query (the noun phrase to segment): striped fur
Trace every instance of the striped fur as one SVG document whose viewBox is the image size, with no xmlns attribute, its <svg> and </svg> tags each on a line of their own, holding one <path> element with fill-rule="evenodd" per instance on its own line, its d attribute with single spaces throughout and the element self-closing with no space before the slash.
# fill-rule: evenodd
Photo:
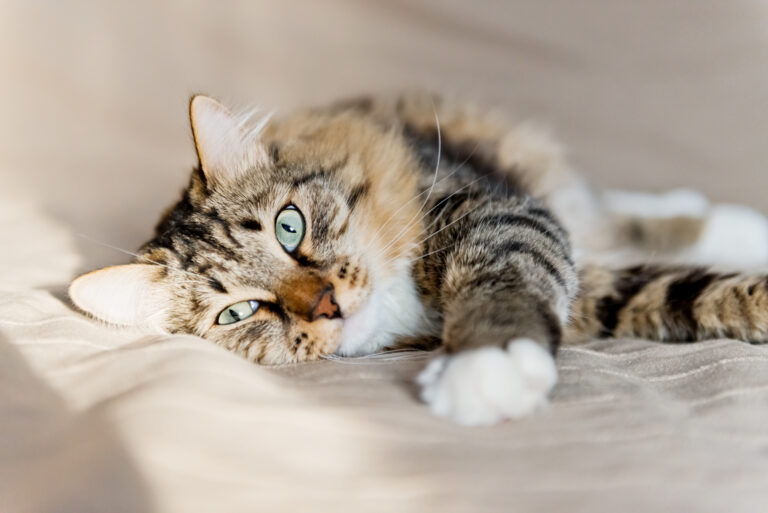
<svg viewBox="0 0 768 513">
<path fill-rule="evenodd" d="M 168 331 L 198 334 L 259 363 L 279 363 L 310 360 L 334 353 L 353 354 L 376 351 L 403 342 L 432 347 L 437 340 L 450 355 L 485 346 L 504 348 L 510 340 L 529 339 L 553 354 L 562 340 L 575 341 L 589 337 L 636 336 L 668 341 L 690 341 L 723 336 L 764 343 L 768 320 L 765 277 L 715 273 L 699 267 L 638 266 L 615 270 L 593 265 L 577 269 L 576 256 L 624 244 L 673 251 L 693 243 L 702 227 L 696 219 L 658 220 L 602 217 L 596 196 L 565 163 L 556 145 L 528 125 L 512 126 L 465 105 L 422 94 L 377 98 L 362 98 L 299 112 L 271 121 L 255 140 L 242 140 L 241 162 L 228 155 L 216 169 L 216 155 L 202 158 L 180 200 L 163 216 L 152 239 L 142 247 L 137 261 L 153 271 L 147 278 L 159 325 Z M 274 216 L 287 204 L 296 205 L 307 220 L 308 234 L 294 254 L 286 254 L 274 240 Z M 92 293 L 112 294 L 108 269 L 74 282 L 72 295 L 75 302 L 94 315 L 108 320 L 118 318 L 85 297 Z M 223 308 L 242 300 L 258 300 L 261 306 L 254 317 L 231 326 L 220 326 L 214 321 Z M 327 289 L 334 292 L 342 318 L 311 318 L 312 301 Z M 586 207 L 574 209 L 574 197 Z M 225 109 L 219 122 L 227 123 Z"/>
<path fill-rule="evenodd" d="M 638 337 L 670 342 L 688 342 L 721 337 L 733 338 L 755 343 L 768 342 L 768 275 L 745 276 L 734 273 L 723 273 L 700 267 L 641 265 L 618 270 L 587 266 L 581 273 L 582 291 L 574 305 L 571 322 L 568 328 L 568 338 L 575 341 L 593 337 Z"/>
</svg>

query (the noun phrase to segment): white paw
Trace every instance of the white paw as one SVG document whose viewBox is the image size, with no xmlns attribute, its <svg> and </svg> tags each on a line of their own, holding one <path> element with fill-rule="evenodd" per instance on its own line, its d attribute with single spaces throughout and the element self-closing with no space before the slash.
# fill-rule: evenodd
<svg viewBox="0 0 768 513">
<path fill-rule="evenodd" d="M 547 396 L 557 381 L 557 372 L 553 356 L 533 340 L 525 339 L 515 339 L 506 348 L 486 347 L 461 353 L 454 356 L 442 356 L 430 362 L 417 379 L 422 388 L 421 397 L 434 413 L 464 425 L 490 425 L 507 418 L 519 418 L 546 404 Z"/>
<path fill-rule="evenodd" d="M 709 203 L 706 197 L 699 192 L 688 189 L 676 189 L 657 194 L 615 190 L 608 190 L 604 192 L 603 199 L 608 209 L 619 214 L 647 218 L 665 218 L 681 216 L 700 218 L 704 217 L 709 209 Z"/>
<path fill-rule="evenodd" d="M 744 206 L 728 204 L 721 204 L 713 207 L 697 244 L 680 257 L 686 261 L 708 265 L 728 266 L 739 269 L 746 269 L 768 265 L 768 221 L 764 215 L 753 209 Z"/>
</svg>

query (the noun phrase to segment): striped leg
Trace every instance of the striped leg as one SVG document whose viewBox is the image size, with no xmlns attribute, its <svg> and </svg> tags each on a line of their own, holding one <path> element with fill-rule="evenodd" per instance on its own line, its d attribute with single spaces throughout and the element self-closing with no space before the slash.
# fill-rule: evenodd
<svg viewBox="0 0 768 513">
<path fill-rule="evenodd" d="M 432 362 L 421 375 L 422 397 L 435 413 L 465 424 L 490 424 L 505 418 L 524 416 L 543 403 L 557 379 L 553 356 L 561 339 L 561 323 L 566 317 L 569 303 L 577 287 L 577 278 L 569 253 L 570 249 L 565 233 L 548 212 L 530 199 L 490 199 L 469 194 L 462 198 L 439 199 L 435 202 L 452 201 L 447 214 L 435 220 L 434 236 L 428 240 L 416 269 L 417 280 L 428 299 L 443 316 L 442 338 L 445 354 Z"/>
</svg>

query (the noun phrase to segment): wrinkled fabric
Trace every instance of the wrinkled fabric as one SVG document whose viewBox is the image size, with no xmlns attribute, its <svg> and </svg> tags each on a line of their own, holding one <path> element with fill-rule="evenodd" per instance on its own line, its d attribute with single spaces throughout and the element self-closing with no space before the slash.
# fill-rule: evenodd
<svg viewBox="0 0 768 513">
<path fill-rule="evenodd" d="M 0 2 L 0 295 L 0 512 L 70 512 L 132 511 L 168 513 L 302 511 L 757 512 L 768 509 L 768 348 L 727 340 L 667 346 L 640 340 L 604 340 L 562 349 L 559 359 L 560 380 L 548 408 L 534 416 L 488 428 L 463 428 L 433 417 L 418 400 L 413 378 L 429 357 L 426 353 L 259 368 L 197 337 L 160 335 L 104 326 L 75 312 L 66 300 L 66 285 L 77 273 L 131 258 L 110 245 L 130 251 L 146 240 L 161 210 L 177 196 L 195 162 L 185 104 L 191 92 L 206 92 L 236 106 L 289 108 L 359 92 L 420 86 L 467 97 L 520 118 L 541 120 L 566 142 L 576 166 L 600 184 L 653 190 L 686 184 L 717 198 L 767 209 L 768 6 L 753 1 L 614 2 L 460 1 L 365 2 L 299 0 L 215 5 L 207 2 L 104 4 Z"/>
</svg>

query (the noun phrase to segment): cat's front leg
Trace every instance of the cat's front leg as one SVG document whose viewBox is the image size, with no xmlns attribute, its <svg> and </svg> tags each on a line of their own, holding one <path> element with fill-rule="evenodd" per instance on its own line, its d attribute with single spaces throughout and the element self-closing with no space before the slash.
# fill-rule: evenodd
<svg viewBox="0 0 768 513">
<path fill-rule="evenodd" d="M 443 315 L 443 354 L 435 358 L 418 377 L 422 398 L 434 413 L 464 425 L 488 425 L 507 419 L 528 415 L 544 404 L 557 379 L 554 355 L 559 344 L 569 302 L 577 289 L 577 278 L 569 252 L 568 240 L 556 221 L 528 202 L 513 204 L 499 202 L 479 208 L 467 216 L 470 221 L 451 235 L 454 241 L 449 253 L 439 261 L 427 261 L 425 273 L 440 273 L 438 302 Z"/>
<path fill-rule="evenodd" d="M 445 353 L 433 359 L 418 377 L 422 398 L 434 413 L 465 425 L 486 425 L 496 423 L 504 419 L 517 418 L 530 414 L 545 404 L 549 393 L 557 382 L 554 352 L 560 340 L 560 321 L 543 300 L 519 290 L 520 295 L 502 303 L 480 303 L 478 311 L 454 314 L 453 322 L 448 321 L 444 329 Z M 492 294 L 487 300 L 494 301 L 502 299 Z"/>
</svg>

